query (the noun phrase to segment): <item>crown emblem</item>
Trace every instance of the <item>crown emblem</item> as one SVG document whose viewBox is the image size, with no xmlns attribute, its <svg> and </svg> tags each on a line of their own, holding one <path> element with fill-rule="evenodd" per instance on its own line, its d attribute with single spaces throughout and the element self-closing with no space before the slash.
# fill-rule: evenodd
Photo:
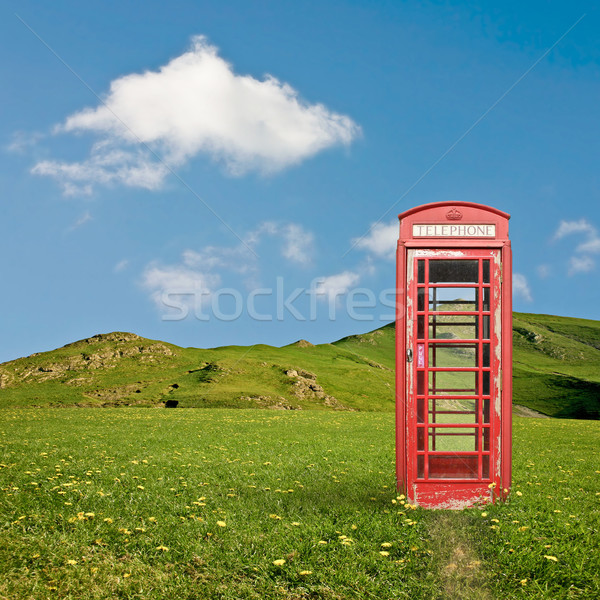
<svg viewBox="0 0 600 600">
<path fill-rule="evenodd" d="M 447 212 L 445 217 L 449 220 L 461 220 L 463 216 L 461 212 L 455 208 L 453 208 Z"/>
</svg>

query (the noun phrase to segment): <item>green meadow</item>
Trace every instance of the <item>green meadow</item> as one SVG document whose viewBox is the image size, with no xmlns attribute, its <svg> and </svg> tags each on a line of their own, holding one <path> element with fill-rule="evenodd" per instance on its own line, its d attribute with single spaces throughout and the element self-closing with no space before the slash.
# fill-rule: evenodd
<svg viewBox="0 0 600 600">
<path fill-rule="evenodd" d="M 346 599 L 385 598 L 513 598 L 600 598 L 600 422 L 591 420 L 514 419 L 514 485 L 508 502 L 462 511 L 427 511 L 409 506 L 394 488 L 394 415 L 384 412 L 238 410 L 97 409 L 4 409 L 0 413 L 0 598 L 80 598 L 209 599 L 231 598 Z"/>
</svg>

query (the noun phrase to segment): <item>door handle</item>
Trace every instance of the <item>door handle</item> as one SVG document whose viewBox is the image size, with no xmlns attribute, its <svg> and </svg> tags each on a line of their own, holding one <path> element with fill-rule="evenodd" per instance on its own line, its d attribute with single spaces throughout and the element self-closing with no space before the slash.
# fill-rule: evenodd
<svg viewBox="0 0 600 600">
<path fill-rule="evenodd" d="M 406 352 L 406 358 L 409 363 L 413 361 L 413 352 L 412 348 L 408 348 Z"/>
</svg>

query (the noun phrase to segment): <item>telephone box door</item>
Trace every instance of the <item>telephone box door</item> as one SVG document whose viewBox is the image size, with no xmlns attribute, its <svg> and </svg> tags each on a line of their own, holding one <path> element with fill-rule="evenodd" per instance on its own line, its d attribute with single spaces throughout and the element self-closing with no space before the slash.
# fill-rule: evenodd
<svg viewBox="0 0 600 600">
<path fill-rule="evenodd" d="M 483 499 L 489 501 L 493 488 L 500 486 L 501 438 L 500 416 L 501 404 L 501 249 L 409 249 L 407 254 L 406 353 L 406 425 L 408 498 L 418 505 L 442 508 L 462 508 Z"/>
</svg>

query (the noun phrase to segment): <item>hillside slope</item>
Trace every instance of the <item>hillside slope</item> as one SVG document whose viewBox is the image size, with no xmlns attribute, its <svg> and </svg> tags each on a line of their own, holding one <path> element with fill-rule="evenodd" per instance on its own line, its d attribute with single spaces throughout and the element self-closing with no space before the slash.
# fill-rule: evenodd
<svg viewBox="0 0 600 600">
<path fill-rule="evenodd" d="M 0 364 L 0 406 L 108 406 L 131 405 L 162 406 L 171 399 L 183 407 L 269 407 L 287 409 L 310 408 L 348 410 L 394 410 L 394 325 L 390 324 L 371 332 L 347 337 L 330 344 L 315 345 L 302 341 L 280 348 L 263 345 L 246 347 L 232 346 L 209 349 L 184 348 L 122 332 L 98 335 L 55 350 Z M 562 317 L 514 313 L 514 402 L 551 416 L 585 418 L 600 418 L 600 322 Z"/>
</svg>

